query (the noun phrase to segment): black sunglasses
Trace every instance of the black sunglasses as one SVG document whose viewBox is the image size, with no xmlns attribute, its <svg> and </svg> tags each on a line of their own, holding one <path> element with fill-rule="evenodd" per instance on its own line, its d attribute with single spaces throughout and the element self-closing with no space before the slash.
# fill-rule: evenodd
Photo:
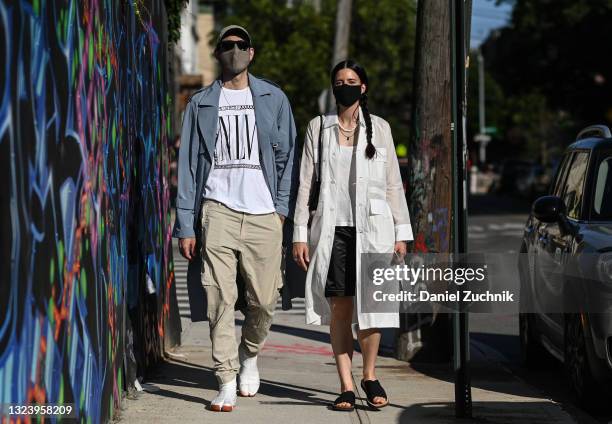
<svg viewBox="0 0 612 424">
<path fill-rule="evenodd" d="M 245 51 L 249 48 L 251 47 L 249 42 L 242 40 L 238 40 L 240 41 L 221 41 L 219 44 L 219 49 L 224 52 L 226 52 L 234 49 L 234 46 L 237 46 L 240 50 Z"/>
</svg>

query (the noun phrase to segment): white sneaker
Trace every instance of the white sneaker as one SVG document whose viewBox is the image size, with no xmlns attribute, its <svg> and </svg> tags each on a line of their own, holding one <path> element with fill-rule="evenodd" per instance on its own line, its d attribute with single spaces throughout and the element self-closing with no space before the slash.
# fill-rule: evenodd
<svg viewBox="0 0 612 424">
<path fill-rule="evenodd" d="M 217 412 L 231 412 L 234 408 L 236 404 L 237 397 L 236 392 L 236 380 L 234 379 L 233 381 L 220 385 L 219 392 L 217 396 L 211 401 L 210 410 Z"/>
<path fill-rule="evenodd" d="M 250 397 L 255 396 L 259 389 L 260 381 L 257 365 L 257 356 L 252 357 L 248 357 L 241 344 L 239 350 L 239 361 L 241 365 L 239 375 L 239 392 L 241 396 Z"/>
</svg>

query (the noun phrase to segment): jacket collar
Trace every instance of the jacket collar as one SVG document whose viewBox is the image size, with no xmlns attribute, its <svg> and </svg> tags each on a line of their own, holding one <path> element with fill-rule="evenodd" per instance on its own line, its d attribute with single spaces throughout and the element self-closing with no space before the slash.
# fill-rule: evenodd
<svg viewBox="0 0 612 424">
<path fill-rule="evenodd" d="M 201 106 L 218 106 L 222 85 L 221 77 L 219 76 L 208 88 L 208 90 L 204 90 L 198 104 Z M 249 86 L 251 90 L 253 97 L 259 97 L 271 94 L 270 85 L 263 82 L 263 81 L 249 73 L 248 76 Z"/>
<path fill-rule="evenodd" d="M 197 121 L 200 132 L 204 139 L 204 143 L 209 154 L 211 161 L 214 155 L 218 116 L 218 106 L 221 93 L 222 83 L 220 78 L 217 78 L 211 85 L 201 91 L 201 94 L 198 100 L 198 117 Z M 250 89 L 253 96 L 253 102 L 256 119 L 258 123 L 257 127 L 258 135 L 260 142 L 259 146 L 261 150 L 263 137 L 262 130 L 267 127 L 266 122 L 265 110 L 259 107 L 263 101 L 262 97 L 272 94 L 271 88 L 269 84 L 250 74 L 248 76 Z"/>
<path fill-rule="evenodd" d="M 335 110 L 332 112 L 330 112 L 324 115 L 323 128 L 327 128 L 338 125 L 338 120 L 337 111 Z M 360 127 L 365 128 L 366 125 L 364 120 L 360 118 L 363 116 L 363 112 L 361 107 L 359 107 L 359 123 Z"/>
</svg>

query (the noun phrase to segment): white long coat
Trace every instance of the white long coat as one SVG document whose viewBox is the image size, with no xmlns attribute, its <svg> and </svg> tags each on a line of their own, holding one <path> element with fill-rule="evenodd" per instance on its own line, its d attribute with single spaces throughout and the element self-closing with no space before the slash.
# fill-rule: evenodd
<svg viewBox="0 0 612 424">
<path fill-rule="evenodd" d="M 399 313 L 361 313 L 361 282 L 360 273 L 361 253 L 372 252 L 388 253 L 393 251 L 395 241 L 408 241 L 413 239 L 412 229 L 397 158 L 389 124 L 380 117 L 371 114 L 372 128 L 372 140 L 377 152 L 373 159 L 369 159 L 364 155 L 367 144 L 365 121 L 360 119 L 356 156 L 355 224 L 357 236 L 356 246 L 357 256 L 356 260 L 357 272 L 355 310 L 353 322 L 358 324 L 360 329 L 391 327 L 399 327 Z M 318 206 L 309 229 L 308 224 L 309 215 L 308 204 L 310 188 L 314 180 L 314 171 L 318 157 L 319 116 L 308 124 L 301 160 L 300 181 L 294 217 L 294 242 L 309 242 L 310 263 L 306 278 L 305 295 L 306 320 L 307 324 L 329 324 L 331 315 L 329 302 L 324 293 L 335 230 L 336 214 L 336 167 L 340 149 L 338 141 L 338 116 L 334 113 L 323 116 L 321 187 Z"/>
</svg>

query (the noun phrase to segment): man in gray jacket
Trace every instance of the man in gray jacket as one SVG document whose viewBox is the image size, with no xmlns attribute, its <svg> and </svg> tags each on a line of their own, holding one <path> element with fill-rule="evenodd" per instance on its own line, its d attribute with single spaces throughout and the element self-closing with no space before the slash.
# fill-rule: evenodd
<svg viewBox="0 0 612 424">
<path fill-rule="evenodd" d="M 282 282 L 281 264 L 282 252 L 282 226 L 289 209 L 296 130 L 289 102 L 285 94 L 274 84 L 264 79 L 257 78 L 248 73 L 248 67 L 254 56 L 250 35 L 244 28 L 233 25 L 221 30 L 214 54 L 222 67 L 221 79 L 195 93 L 190 99 L 184 112 L 179 153 L 177 211 L 173 236 L 178 237 L 181 254 L 189 261 L 195 258 L 196 226 L 201 224 L 202 242 L 202 281 L 207 297 L 207 314 L 209 321 L 215 372 L 220 388 L 219 393 L 211 403 L 212 411 L 232 411 L 236 401 L 236 376 L 239 372 L 239 390 L 242 396 L 254 396 L 260 386 L 257 366 L 257 355 L 267 336 Z M 234 327 L 234 305 L 239 295 L 236 278 L 239 271 L 244 281 L 246 305 L 241 341 L 237 344 Z"/>
</svg>

